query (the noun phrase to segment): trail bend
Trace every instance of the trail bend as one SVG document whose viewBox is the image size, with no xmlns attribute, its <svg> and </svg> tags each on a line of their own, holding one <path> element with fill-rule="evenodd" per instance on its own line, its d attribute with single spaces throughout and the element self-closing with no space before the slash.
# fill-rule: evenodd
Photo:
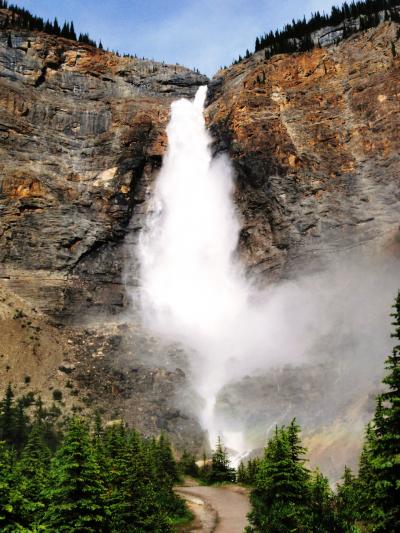
<svg viewBox="0 0 400 533">
<path fill-rule="evenodd" d="M 207 533 L 242 533 L 248 524 L 247 519 L 247 514 L 250 510 L 248 495 L 245 489 L 235 486 L 224 486 L 220 487 L 202 486 L 186 486 L 182 487 L 177 487 L 176 491 L 187 500 L 190 508 L 195 515 L 195 519 L 193 523 L 183 530 L 184 533 L 196 533 L 200 532 Z"/>
</svg>

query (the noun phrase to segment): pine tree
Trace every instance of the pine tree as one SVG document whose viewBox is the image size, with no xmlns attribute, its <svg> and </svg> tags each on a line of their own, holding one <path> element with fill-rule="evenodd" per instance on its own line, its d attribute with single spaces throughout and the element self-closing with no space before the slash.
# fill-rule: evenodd
<svg viewBox="0 0 400 533">
<path fill-rule="evenodd" d="M 373 507 L 372 501 L 375 490 L 376 477 L 373 465 L 373 454 L 375 435 L 373 430 L 372 423 L 369 423 L 366 429 L 363 446 L 359 462 L 359 473 L 356 484 L 357 506 L 358 506 L 360 515 L 363 519 L 371 516 Z"/>
<path fill-rule="evenodd" d="M 302 455 L 305 450 L 300 443 L 299 434 L 299 427 L 294 420 L 289 427 L 276 428 L 275 435 L 270 439 L 264 452 L 264 457 L 260 463 L 255 486 L 250 497 L 252 508 L 249 517 L 251 526 L 250 531 L 270 533 L 288 531 L 301 531 L 307 528 L 309 518 L 310 488 L 310 473 L 304 466 L 304 460 Z"/>
<path fill-rule="evenodd" d="M 18 531 L 20 525 L 19 522 L 20 516 L 19 511 L 21 506 L 22 496 L 19 490 L 19 476 L 15 473 L 16 457 L 15 452 L 8 447 L 5 442 L 0 442 L 0 531 L 10 532 Z"/>
<path fill-rule="evenodd" d="M 6 390 L 5 396 L 1 403 L 0 408 L 0 440 L 4 440 L 10 445 L 14 444 L 15 426 L 14 392 L 10 383 Z"/>
<path fill-rule="evenodd" d="M 352 533 L 358 531 L 355 525 L 356 520 L 360 518 L 359 497 L 359 493 L 358 480 L 352 473 L 351 469 L 346 466 L 342 478 L 342 483 L 339 484 L 337 488 L 336 500 L 337 510 L 337 518 L 338 528 L 345 533 Z"/>
<path fill-rule="evenodd" d="M 247 470 L 245 466 L 241 460 L 237 470 L 237 474 L 236 479 L 238 483 L 243 484 L 247 484 Z"/>
<path fill-rule="evenodd" d="M 218 437 L 216 447 L 212 455 L 211 462 L 211 466 L 208 478 L 208 483 L 234 482 L 236 477 L 235 471 L 230 465 L 230 463 L 227 451 L 224 448 L 220 437 Z"/>
<path fill-rule="evenodd" d="M 15 422 L 13 440 L 15 446 L 18 452 L 23 448 L 27 441 L 29 430 L 29 417 L 26 415 L 25 410 L 24 403 L 22 399 L 18 399 L 17 404 L 15 408 L 15 412 L 14 416 L 15 418 Z"/>
<path fill-rule="evenodd" d="M 247 483 L 250 485 L 255 485 L 259 468 L 260 462 L 259 458 L 249 459 L 247 466 Z"/>
<path fill-rule="evenodd" d="M 335 511 L 334 498 L 333 492 L 330 488 L 328 480 L 318 469 L 313 474 L 310 486 L 310 528 L 313 533 L 330 533 L 339 532 L 343 533 L 350 530 L 340 529 Z"/>
<path fill-rule="evenodd" d="M 196 462 L 194 455 L 190 453 L 185 449 L 180 460 L 179 465 L 179 469 L 182 475 L 190 476 L 196 478 L 199 476 L 199 468 Z"/>
<path fill-rule="evenodd" d="M 75 40 L 77 39 L 76 33 L 74 28 L 74 24 L 72 20 L 70 23 L 70 39 Z"/>
<path fill-rule="evenodd" d="M 172 483 L 177 483 L 180 479 L 176 462 L 173 456 L 170 442 L 168 438 L 165 434 L 161 434 L 159 439 L 156 453 L 157 457 L 157 463 L 159 471 L 159 476 L 168 476 Z"/>
<path fill-rule="evenodd" d="M 107 518 L 104 506 L 105 495 L 98 464 L 96 463 L 87 428 L 81 419 L 73 418 L 69 424 L 63 444 L 57 452 L 53 461 L 50 475 L 51 487 L 46 493 L 49 503 L 45 518 L 46 523 L 51 530 L 59 532 L 71 532 L 80 531 L 90 533 L 108 531 Z"/>
<path fill-rule="evenodd" d="M 39 424 L 35 424 L 30 432 L 28 442 L 22 452 L 20 461 L 18 463 L 15 470 L 19 481 L 18 488 L 21 495 L 18 512 L 19 516 L 19 523 L 26 527 L 39 522 L 45 509 L 44 494 L 49 481 L 49 471 L 51 454 L 43 439 L 42 429 Z"/>
<path fill-rule="evenodd" d="M 205 483 L 208 483 L 209 476 L 211 468 L 211 465 L 207 457 L 207 455 L 205 451 L 203 453 L 201 468 L 200 466 L 199 471 L 199 476 L 201 480 Z"/>
<path fill-rule="evenodd" d="M 149 463 L 155 464 L 155 473 L 156 477 L 155 481 L 158 487 L 159 499 L 162 507 L 168 515 L 177 517 L 186 515 L 186 508 L 182 499 L 176 495 L 173 489 L 174 485 L 180 480 L 177 464 L 173 456 L 171 445 L 167 436 L 162 433 L 157 443 L 154 443 L 150 450 Z"/>
<path fill-rule="evenodd" d="M 372 476 L 375 481 L 374 486 L 375 492 L 371 494 L 373 509 L 372 518 L 374 525 L 375 531 L 400 531 L 400 386 L 400 290 L 393 306 L 394 311 L 391 315 L 393 321 L 394 331 L 391 336 L 395 339 L 395 345 L 391 355 L 386 359 L 385 366 L 387 374 L 383 381 L 387 390 L 378 396 L 375 415 L 372 426 L 374 437 L 371 443 L 372 467 Z"/>
<path fill-rule="evenodd" d="M 125 531 L 131 533 L 153 532 L 160 533 L 171 531 L 166 510 L 164 506 L 164 495 L 156 473 L 156 467 L 153 461 L 154 448 L 152 444 L 145 446 L 136 436 L 132 439 L 125 439 L 124 446 L 121 439 L 118 456 L 115 460 L 114 467 L 118 473 L 113 482 L 114 486 L 114 496 L 110 507 L 112 516 L 113 531 Z"/>
<path fill-rule="evenodd" d="M 57 18 L 55 18 L 53 24 L 53 33 L 56 35 L 60 35 L 61 31 Z"/>
</svg>

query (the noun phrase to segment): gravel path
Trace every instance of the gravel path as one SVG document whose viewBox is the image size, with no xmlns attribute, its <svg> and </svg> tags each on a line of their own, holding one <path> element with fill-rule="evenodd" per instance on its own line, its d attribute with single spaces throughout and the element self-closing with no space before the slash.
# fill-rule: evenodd
<svg viewBox="0 0 400 533">
<path fill-rule="evenodd" d="M 197 532 L 210 533 L 242 533 L 247 524 L 247 514 L 250 510 L 250 506 L 247 493 L 243 488 L 235 486 L 212 487 L 206 486 L 193 486 L 189 487 L 179 487 L 175 490 L 187 500 L 189 506 L 196 517 L 195 521 L 187 528 L 182 531 L 185 533 Z"/>
</svg>

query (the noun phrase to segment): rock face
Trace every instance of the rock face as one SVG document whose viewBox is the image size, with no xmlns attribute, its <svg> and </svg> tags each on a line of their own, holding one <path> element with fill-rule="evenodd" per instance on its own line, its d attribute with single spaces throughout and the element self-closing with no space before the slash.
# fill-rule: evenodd
<svg viewBox="0 0 400 533">
<path fill-rule="evenodd" d="M 279 55 L 265 61 L 262 51 L 225 71 L 220 71 L 212 81 L 207 112 L 211 129 L 216 139 L 216 151 L 228 151 L 235 165 L 238 181 L 236 199 L 243 217 L 241 240 L 241 253 L 251 271 L 277 279 L 298 272 L 307 262 L 323 263 L 328 256 L 350 247 L 366 245 L 372 249 L 385 248 L 393 254 L 399 251 L 400 116 L 399 109 L 400 58 L 392 50 L 400 50 L 399 25 L 386 22 L 375 29 L 352 37 L 336 46 L 315 50 L 305 54 Z"/>
<path fill-rule="evenodd" d="M 126 331 L 121 315 L 128 302 L 122 282 L 125 238 L 128 232 L 132 241 L 141 222 L 142 203 L 148 181 L 160 165 L 166 142 L 165 129 L 172 99 L 193 96 L 199 86 L 207 83 L 207 78 L 183 67 L 117 56 L 85 45 L 40 33 L 16 30 L 11 32 L 12 47 L 7 46 L 9 30 L 0 34 L 0 271 L 4 319 L 0 324 L 1 351 L 4 356 L 0 370 L 3 384 L 10 380 L 26 389 L 25 378 L 29 373 L 29 386 L 50 397 L 53 387 L 63 389 L 65 402 L 71 405 L 83 399 L 88 406 L 95 400 L 114 416 L 121 412 L 131 422 L 151 434 L 166 429 L 184 440 L 202 439 L 198 425 L 173 406 L 176 391 L 186 379 L 182 368 L 167 351 L 163 352 L 164 367 L 144 364 L 143 359 L 157 350 L 150 342 L 138 353 L 135 342 L 126 341 L 138 333 Z M 42 352 L 50 337 L 58 344 Z M 38 328 L 34 342 L 30 337 L 31 327 Z M 134 211 L 136 227 L 128 227 Z M 0 9 L 0 19 L 7 12 Z M 120 371 L 122 357 L 126 361 Z"/>
<path fill-rule="evenodd" d="M 335 327 L 328 331 L 305 366 L 292 365 L 263 372 L 228 385 L 220 393 L 217 405 L 220 416 L 238 430 L 242 428 L 255 445 L 261 446 L 269 430 L 296 417 L 305 429 L 312 462 L 320 465 L 333 481 L 339 479 L 345 463 L 356 467 L 363 429 L 374 408 L 373 398 L 379 387 L 384 358 L 390 351 L 388 321 L 383 322 L 400 281 L 400 93 L 399 25 L 385 22 L 375 29 L 355 35 L 336 46 L 315 49 L 306 54 L 278 55 L 269 60 L 260 52 L 239 64 L 219 72 L 212 80 L 208 97 L 207 118 L 215 140 L 215 152 L 228 152 L 234 164 L 237 178 L 236 201 L 242 221 L 239 250 L 250 274 L 261 284 L 329 270 L 333 263 L 340 274 L 324 280 L 323 300 L 329 282 L 342 299 L 337 309 L 349 300 L 370 269 L 375 273 L 363 296 L 368 306 L 376 305 L 375 317 L 353 325 L 353 314 L 363 314 L 363 301 L 338 313 Z M 316 301 L 321 285 L 309 286 L 309 301 L 304 300 L 306 310 Z M 388 285 L 378 292 L 374 287 L 387 277 Z M 355 275 L 345 270 L 358 264 L 363 265 Z M 364 340 L 382 335 L 378 346 Z M 318 333 L 312 327 L 308 333 L 310 339 L 318 339 Z M 379 296 L 387 291 L 387 303 L 383 305 Z M 395 265 L 388 275 L 385 269 L 391 262 Z M 323 329 L 323 316 L 314 326 Z"/>
<path fill-rule="evenodd" d="M 186 393 L 190 381 L 185 356 L 176 346 L 165 346 L 144 331 L 128 304 L 134 303 L 137 273 L 133 259 L 128 277 L 123 269 L 127 254 L 134 251 L 153 183 L 166 148 L 166 129 L 171 101 L 182 96 L 191 97 L 208 79 L 183 67 L 116 56 L 85 45 L 39 33 L 16 30 L 11 32 L 12 48 L 7 45 L 9 31 L 0 33 L 0 180 L 0 375 L 3 384 L 11 381 L 21 390 L 38 390 L 50 400 L 55 387 L 63 391 L 63 400 L 70 408 L 85 409 L 95 404 L 112 417 L 122 416 L 149 435 L 166 429 L 177 444 L 200 448 L 203 437 L 191 409 L 196 402 Z M 337 46 L 296 55 L 278 55 L 266 61 L 262 52 L 215 75 L 210 85 L 206 115 L 215 140 L 215 152 L 228 152 L 234 164 L 237 177 L 236 200 L 242 223 L 239 252 L 249 271 L 262 283 L 293 277 L 305 270 L 323 269 L 331 257 L 354 247 L 365 253 L 397 258 L 399 254 L 400 164 L 400 58 L 399 26 L 387 22 L 372 30 L 352 37 Z M 247 381 L 225 391 L 219 402 L 229 417 L 231 398 L 245 398 L 250 387 L 255 404 L 274 397 L 271 379 L 257 377 L 251 385 Z M 324 369 L 312 370 L 311 392 L 316 388 Z M 282 373 L 284 380 L 293 381 L 289 370 Z M 131 286 L 129 298 L 123 280 Z M 307 394 L 301 386 L 296 394 Z"/>
</svg>

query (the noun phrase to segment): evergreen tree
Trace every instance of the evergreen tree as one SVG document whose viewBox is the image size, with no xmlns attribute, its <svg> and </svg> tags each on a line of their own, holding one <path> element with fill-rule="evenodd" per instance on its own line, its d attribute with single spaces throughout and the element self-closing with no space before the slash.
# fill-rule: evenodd
<svg viewBox="0 0 400 533">
<path fill-rule="evenodd" d="M 0 408 L 0 440 L 4 440 L 6 442 L 10 445 L 14 445 L 15 425 L 15 418 L 14 399 L 14 395 L 11 384 L 9 384 L 6 390 L 5 396 L 1 403 Z"/>
<path fill-rule="evenodd" d="M 245 466 L 241 460 L 237 470 L 237 474 L 236 479 L 238 483 L 243 484 L 247 484 L 247 470 Z"/>
<path fill-rule="evenodd" d="M 247 483 L 250 485 L 255 485 L 257 477 L 260 462 L 259 458 L 249 459 L 247 466 Z"/>
<path fill-rule="evenodd" d="M 153 442 L 153 445 L 150 449 L 150 460 L 155 466 L 155 481 L 158 485 L 159 497 L 162 507 L 170 516 L 182 516 L 186 514 L 186 508 L 181 498 L 177 496 L 173 490 L 174 484 L 180 481 L 180 479 L 177 465 L 173 455 L 170 442 L 166 435 L 162 434 L 157 442 Z"/>
<path fill-rule="evenodd" d="M 29 430 L 29 417 L 26 415 L 23 400 L 18 399 L 17 404 L 15 408 L 15 412 L 14 416 L 15 420 L 15 424 L 13 432 L 13 442 L 18 452 L 23 448 L 27 441 Z"/>
<path fill-rule="evenodd" d="M 118 482 L 115 486 L 115 495 L 111 508 L 113 523 L 113 531 L 123 531 L 139 533 L 149 532 L 160 533 L 171 531 L 166 510 L 164 506 L 164 495 L 161 487 L 157 485 L 158 482 L 155 465 L 153 461 L 153 449 L 149 446 L 145 446 L 136 439 L 125 440 L 125 446 L 120 449 L 117 469 L 124 465 L 124 470 L 119 473 Z"/>
<path fill-rule="evenodd" d="M 61 31 L 57 18 L 55 17 L 53 24 L 53 33 L 56 35 L 60 35 Z"/>
<path fill-rule="evenodd" d="M 330 533 L 339 532 L 343 533 L 350 530 L 340 529 L 335 511 L 334 498 L 333 492 L 330 488 L 328 480 L 319 470 L 313 473 L 310 488 L 310 530 L 316 533 Z"/>
<path fill-rule="evenodd" d="M 196 462 L 194 455 L 190 453 L 185 449 L 180 460 L 179 465 L 179 469 L 182 475 L 187 475 L 196 478 L 199 476 L 199 468 Z"/>
<path fill-rule="evenodd" d="M 160 476 L 168 476 L 172 483 L 176 483 L 180 480 L 177 465 L 172 453 L 171 445 L 169 440 L 167 436 L 162 433 L 159 439 L 156 453 L 157 457 L 157 464 L 159 471 Z"/>
<path fill-rule="evenodd" d="M 356 477 L 352 473 L 351 469 L 346 466 L 342 478 L 342 483 L 339 484 L 337 488 L 336 502 L 337 506 L 337 519 L 339 530 L 345 533 L 352 533 L 358 531 L 355 524 L 356 520 L 360 518 L 359 497 L 359 490 Z"/>
<path fill-rule="evenodd" d="M 72 20 L 70 23 L 70 36 L 69 38 L 73 40 L 77 40 L 76 31 L 75 33 L 74 24 Z"/>
<path fill-rule="evenodd" d="M 18 488 L 21 496 L 18 507 L 19 521 L 24 527 L 30 527 L 32 524 L 39 523 L 45 509 L 44 497 L 43 496 L 49 481 L 49 471 L 51 454 L 43 439 L 42 429 L 39 424 L 35 424 L 30 432 L 28 442 L 22 452 L 21 459 L 18 463 L 15 469 L 19 483 Z"/>
<path fill-rule="evenodd" d="M 203 453 L 201 468 L 200 466 L 199 471 L 199 476 L 202 481 L 206 483 L 208 483 L 209 475 L 211 468 L 211 464 L 207 457 L 207 455 L 205 451 Z"/>
<path fill-rule="evenodd" d="M 105 498 L 104 487 L 101 481 L 100 471 L 91 446 L 87 427 L 80 418 L 73 418 L 69 424 L 63 444 L 57 452 L 51 468 L 51 488 L 45 492 L 50 504 L 45 515 L 45 520 L 51 530 L 59 532 L 73 532 L 78 531 L 90 533 L 108 531 L 107 518 L 104 506 Z"/>
<path fill-rule="evenodd" d="M 373 508 L 372 502 L 375 491 L 376 476 L 373 466 L 373 454 L 375 435 L 373 430 L 372 423 L 369 423 L 366 429 L 363 447 L 360 457 L 359 464 L 359 473 L 356 485 L 356 490 L 357 502 L 361 518 L 371 517 Z"/>
<path fill-rule="evenodd" d="M 0 531 L 5 532 L 12 532 L 17 530 L 18 524 L 18 508 L 21 497 L 15 487 L 16 483 L 16 477 L 13 472 L 16 461 L 15 453 L 11 450 L 9 448 L 4 441 L 0 441 Z"/>
<path fill-rule="evenodd" d="M 400 380 L 400 290 L 393 306 L 394 311 L 391 315 L 393 321 L 394 331 L 391 336 L 395 339 L 395 345 L 391 355 L 386 359 L 385 366 L 387 374 L 383 381 L 387 390 L 378 396 L 376 410 L 372 426 L 372 433 L 369 438 L 368 447 L 368 465 L 370 470 L 367 475 L 360 472 L 360 476 L 370 488 L 369 496 L 371 505 L 370 519 L 374 525 L 374 532 L 400 531 Z"/>
<path fill-rule="evenodd" d="M 307 530 L 309 520 L 310 486 L 310 473 L 305 467 L 302 455 L 305 451 L 300 442 L 299 435 L 299 427 L 294 420 L 289 427 L 276 428 L 275 434 L 268 443 L 259 466 L 255 487 L 252 492 L 250 498 L 252 506 L 252 510 L 249 515 L 250 526 L 249 531 L 270 533 L 288 531 L 300 531 Z"/>
<path fill-rule="evenodd" d="M 227 451 L 224 449 L 220 436 L 218 438 L 215 450 L 213 452 L 211 460 L 211 467 L 208 476 L 208 483 L 234 482 L 236 478 L 235 470 L 230 466 L 230 463 Z"/>
</svg>

